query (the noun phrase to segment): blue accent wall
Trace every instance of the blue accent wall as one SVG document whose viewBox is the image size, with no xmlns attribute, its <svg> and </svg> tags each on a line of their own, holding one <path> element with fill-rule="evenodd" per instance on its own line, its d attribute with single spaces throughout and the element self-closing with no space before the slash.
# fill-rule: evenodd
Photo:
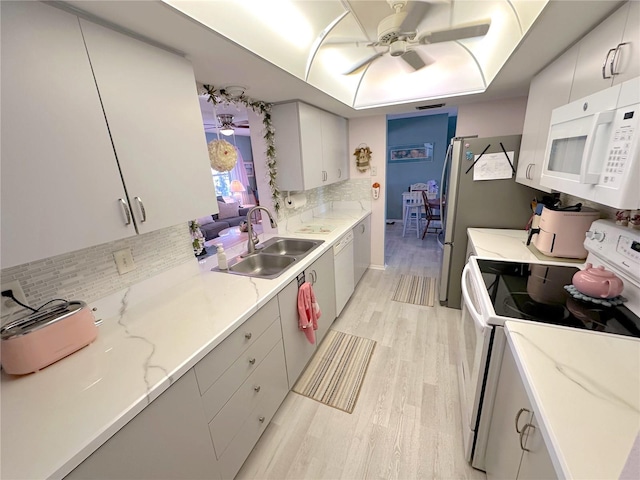
<svg viewBox="0 0 640 480">
<path fill-rule="evenodd" d="M 456 117 L 445 114 L 439 114 L 407 118 L 389 119 L 387 123 L 387 169 L 386 173 L 387 183 L 386 189 L 387 193 L 386 218 L 391 219 L 402 219 L 402 192 L 407 191 L 410 185 L 414 183 L 436 180 L 439 186 L 447 147 L 451 137 L 455 131 Z M 389 162 L 389 149 L 409 145 L 422 144 L 425 143 L 434 143 L 434 161 L 423 161 L 402 163 L 394 162 Z"/>
</svg>

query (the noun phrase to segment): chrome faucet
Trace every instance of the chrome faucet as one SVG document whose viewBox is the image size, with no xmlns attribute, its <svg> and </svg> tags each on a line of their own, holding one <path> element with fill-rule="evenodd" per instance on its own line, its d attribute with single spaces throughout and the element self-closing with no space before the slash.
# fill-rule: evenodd
<svg viewBox="0 0 640 480">
<path fill-rule="evenodd" d="M 257 234 L 253 231 L 253 227 L 251 221 L 251 217 L 255 210 L 264 210 L 268 214 L 270 222 L 272 228 L 277 228 L 277 223 L 274 219 L 270 211 L 266 208 L 262 206 L 255 206 L 250 209 L 247 214 L 247 230 L 248 236 L 247 251 L 246 255 L 250 255 L 255 253 L 256 248 L 255 247 L 259 240 Z"/>
</svg>

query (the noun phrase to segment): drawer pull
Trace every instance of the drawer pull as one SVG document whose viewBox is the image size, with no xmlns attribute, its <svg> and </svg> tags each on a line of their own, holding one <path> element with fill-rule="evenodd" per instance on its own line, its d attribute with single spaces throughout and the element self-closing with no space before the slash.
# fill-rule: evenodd
<svg viewBox="0 0 640 480">
<path fill-rule="evenodd" d="M 515 418 L 515 429 L 517 433 L 521 433 L 521 431 L 519 428 L 519 419 L 521 415 L 521 414 L 525 412 L 530 413 L 530 411 L 529 410 L 525 408 L 521 408 L 518 412 Z"/>
<path fill-rule="evenodd" d="M 250 333 L 246 333 L 244 336 L 246 337 L 244 338 L 248 340 L 252 338 L 252 333 L 248 332 Z"/>
<path fill-rule="evenodd" d="M 249 358 L 249 364 L 254 365 L 256 361 L 256 359 L 255 358 L 251 358 L 250 360 Z"/>
<path fill-rule="evenodd" d="M 265 417 L 264 416 L 260 416 L 258 419 L 260 423 L 264 423 L 265 419 Z"/>
<path fill-rule="evenodd" d="M 261 388 L 260 386 L 254 386 L 254 391 L 256 392 L 260 392 Z"/>
</svg>

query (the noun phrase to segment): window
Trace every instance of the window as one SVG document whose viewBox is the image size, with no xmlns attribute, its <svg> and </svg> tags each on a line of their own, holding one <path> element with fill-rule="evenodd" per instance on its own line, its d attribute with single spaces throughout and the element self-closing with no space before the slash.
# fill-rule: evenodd
<svg viewBox="0 0 640 480">
<path fill-rule="evenodd" d="M 213 181 L 215 187 L 216 195 L 219 196 L 231 196 L 230 183 L 231 181 L 230 176 L 230 172 L 219 172 L 211 168 L 212 173 Z"/>
</svg>

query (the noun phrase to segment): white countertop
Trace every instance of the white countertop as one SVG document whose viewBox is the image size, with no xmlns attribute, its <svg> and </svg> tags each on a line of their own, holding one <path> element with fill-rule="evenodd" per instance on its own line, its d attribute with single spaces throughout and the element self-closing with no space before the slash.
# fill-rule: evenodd
<svg viewBox="0 0 640 480">
<path fill-rule="evenodd" d="M 539 413 L 538 421 L 546 444 L 560 478 L 592 479 L 619 479 L 640 431 L 640 339 L 518 321 L 509 321 L 505 323 L 507 336 L 534 410 Z M 634 467 L 636 473 L 640 472 L 640 464 Z"/>
<path fill-rule="evenodd" d="M 562 263 L 580 265 L 584 263 L 584 260 L 572 259 L 567 259 L 547 256 L 535 250 L 535 247 L 526 245 L 528 233 L 524 230 L 498 229 L 472 228 L 468 228 L 467 233 L 469 241 L 473 244 L 474 249 L 478 257 L 509 260 L 533 263 Z"/>
<path fill-rule="evenodd" d="M 101 303 L 96 316 L 104 319 L 96 342 L 37 373 L 15 378 L 2 372 L 1 434 L 1 478 L 6 479 L 62 478 L 67 474 L 193 366 L 322 254 L 337 240 L 371 211 L 367 205 L 352 202 L 342 208 L 337 205 L 330 210 L 318 210 L 280 223 L 278 235 L 325 240 L 322 245 L 276 279 L 269 280 L 209 271 L 215 264 L 215 256 L 185 268 L 189 273 L 175 284 L 167 273 L 161 281 L 149 282 L 156 289 L 135 305 L 138 296 L 135 286 Z M 329 224 L 336 228 L 329 233 L 310 235 L 294 234 L 300 226 L 315 223 Z M 228 252 L 229 258 L 243 250 L 243 244 Z M 276 235 L 266 233 L 259 236 L 262 241 Z M 106 309 L 115 316 L 104 317 Z M 178 275 L 185 276 L 184 267 Z"/>
</svg>

